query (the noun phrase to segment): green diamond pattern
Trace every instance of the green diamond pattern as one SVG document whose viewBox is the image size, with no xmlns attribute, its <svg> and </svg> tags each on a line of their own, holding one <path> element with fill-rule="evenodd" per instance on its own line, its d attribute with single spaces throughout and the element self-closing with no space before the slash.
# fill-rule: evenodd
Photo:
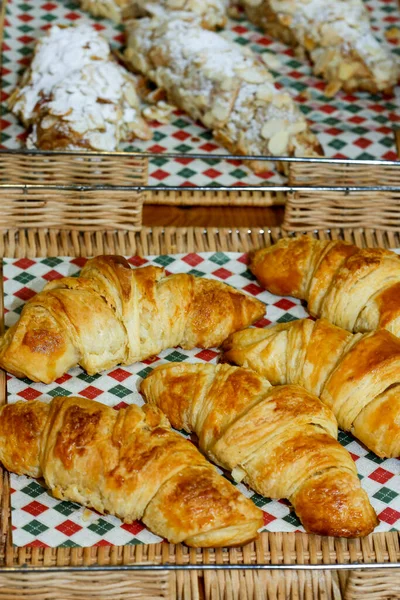
<svg viewBox="0 0 400 600">
<path fill-rule="evenodd" d="M 22 284 L 26 284 L 36 278 L 28 272 L 23 272 L 13 278 L 15 280 Z"/>
<path fill-rule="evenodd" d="M 398 496 L 398 494 L 392 490 L 386 487 L 383 487 L 372 496 L 383 502 L 389 504 L 392 500 Z"/>
<path fill-rule="evenodd" d="M 241 273 L 241 276 L 246 278 L 247 279 L 251 281 L 255 281 L 256 279 L 256 278 L 253 274 L 248 268 L 245 272 Z"/>
<path fill-rule="evenodd" d="M 26 494 L 32 498 L 35 498 L 39 496 L 44 493 L 45 493 L 45 488 L 40 485 L 35 481 L 32 481 L 32 482 L 22 489 L 22 492 Z"/>
<path fill-rule="evenodd" d="M 181 144 L 177 146 L 176 146 L 175 150 L 178 152 L 185 153 L 191 150 L 191 146 L 190 146 L 186 144 Z"/>
<path fill-rule="evenodd" d="M 283 520 L 296 527 L 301 527 L 301 524 L 298 518 L 295 514 L 296 513 L 291 512 L 290 514 L 283 517 Z"/>
<path fill-rule="evenodd" d="M 60 544 L 61 549 L 62 548 L 75 548 L 80 547 L 78 544 L 69 539 Z"/>
<path fill-rule="evenodd" d="M 298 319 L 289 313 L 286 313 L 283 315 L 278 319 L 277 320 L 278 323 L 287 323 Z"/>
<path fill-rule="evenodd" d="M 261 507 L 265 506 L 266 502 L 268 504 L 272 502 L 272 500 L 270 499 L 268 499 L 256 493 L 254 493 L 251 497 L 252 502 L 256 505 L 256 506 Z"/>
<path fill-rule="evenodd" d="M 186 356 L 175 350 L 175 351 L 165 357 L 166 359 L 167 360 L 171 362 L 182 362 L 186 360 Z"/>
<path fill-rule="evenodd" d="M 174 259 L 169 256 L 165 255 L 161 255 L 155 259 L 155 262 L 163 267 L 167 267 L 169 265 L 173 262 L 174 262 Z"/>
<path fill-rule="evenodd" d="M 221 266 L 227 263 L 230 259 L 222 252 L 217 252 L 211 256 L 209 260 Z"/>
<path fill-rule="evenodd" d="M 181 118 L 176 119 L 178 120 L 173 121 L 173 125 L 178 128 L 181 129 L 183 129 L 189 126 L 190 123 L 187 121 Z"/>
<path fill-rule="evenodd" d="M 204 276 L 204 273 L 196 269 L 191 269 L 188 273 L 194 276 L 199 277 Z"/>
<path fill-rule="evenodd" d="M 98 534 L 99 535 L 103 535 L 105 534 L 112 529 L 113 529 L 113 525 L 112 525 L 103 519 L 100 518 L 98 521 L 90 525 L 89 525 L 88 529 Z"/>
<path fill-rule="evenodd" d="M 184 168 L 178 172 L 178 175 L 182 177 L 183 178 L 187 179 L 193 176 L 193 175 L 197 173 L 191 169 L 187 168 Z"/>
<path fill-rule="evenodd" d="M 24 526 L 21 528 L 23 529 L 29 533 L 35 536 L 39 535 L 48 529 L 49 529 L 47 526 L 40 522 L 35 519 L 34 519 L 28 523 Z"/>
<path fill-rule="evenodd" d="M 101 374 L 88 375 L 87 373 L 83 372 L 78 375 L 78 378 L 86 382 L 87 383 L 91 383 L 94 381 L 95 381 L 101 377 Z"/>
<path fill-rule="evenodd" d="M 338 435 L 338 439 L 341 444 L 341 445 L 346 446 L 354 441 L 354 438 L 349 433 L 339 430 Z"/>
<path fill-rule="evenodd" d="M 346 142 L 343 141 L 339 139 L 335 139 L 328 143 L 328 145 L 336 150 L 340 150 L 344 147 L 346 146 Z"/>
<path fill-rule="evenodd" d="M 153 370 L 150 366 L 149 366 L 144 369 L 138 372 L 137 375 L 143 379 L 147 377 Z"/>
<path fill-rule="evenodd" d="M 54 509 L 58 512 L 67 517 L 74 512 L 79 509 L 80 509 L 80 505 L 77 504 L 72 502 L 62 501 L 54 505 Z"/>
<path fill-rule="evenodd" d="M 131 394 L 131 390 L 130 390 L 122 385 L 117 385 L 109 390 L 109 392 L 120 398 L 123 398 Z"/>
<path fill-rule="evenodd" d="M 379 457 L 372 452 L 370 450 L 365 456 L 368 460 L 372 461 L 377 464 L 379 464 L 379 465 L 383 463 L 385 459 Z"/>
<path fill-rule="evenodd" d="M 53 397 L 61 397 L 61 396 L 65 397 L 71 395 L 71 392 L 60 386 L 58 386 L 52 390 L 48 392 L 49 395 Z"/>
<path fill-rule="evenodd" d="M 51 257 L 43 259 L 42 258 L 41 262 L 49 267 L 53 268 L 62 263 L 62 260 L 56 257 Z"/>
<path fill-rule="evenodd" d="M 164 165 L 169 162 L 169 160 L 165 158 L 159 157 L 157 158 L 155 158 L 151 159 L 151 163 L 159 167 L 163 166 Z"/>
</svg>

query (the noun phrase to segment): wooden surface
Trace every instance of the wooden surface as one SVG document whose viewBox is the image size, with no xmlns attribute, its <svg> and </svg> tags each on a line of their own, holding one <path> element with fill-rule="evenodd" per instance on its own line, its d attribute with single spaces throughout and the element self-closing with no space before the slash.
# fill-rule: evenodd
<svg viewBox="0 0 400 600">
<path fill-rule="evenodd" d="M 152 205 L 145 205 L 143 209 L 143 224 L 150 227 L 159 226 L 164 226 L 185 227 L 189 226 L 210 227 L 239 227 L 278 226 L 283 222 L 284 207 L 279 206 L 265 207 L 201 207 L 183 207 Z"/>
</svg>

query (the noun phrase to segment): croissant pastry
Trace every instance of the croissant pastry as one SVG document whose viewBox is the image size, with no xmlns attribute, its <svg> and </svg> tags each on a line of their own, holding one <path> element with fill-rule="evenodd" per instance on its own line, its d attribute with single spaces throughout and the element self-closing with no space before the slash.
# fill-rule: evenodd
<svg viewBox="0 0 400 600">
<path fill-rule="evenodd" d="M 9 107 L 21 120 L 26 127 L 33 127 L 27 141 L 27 146 L 47 150 L 84 149 L 114 151 L 120 142 L 132 140 L 136 137 L 151 140 L 152 134 L 148 126 L 141 116 L 141 108 L 138 94 L 139 86 L 135 77 L 115 61 L 111 54 L 108 42 L 91 27 L 84 25 L 65 27 L 54 26 L 37 42 L 32 62 L 8 100 Z"/>
<path fill-rule="evenodd" d="M 326 95 L 332 96 L 342 88 L 348 92 L 360 89 L 375 94 L 381 92 L 390 92 L 396 84 L 399 73 L 395 61 L 386 45 L 378 41 L 373 33 L 367 9 L 362 0 L 331 0 L 328 4 L 323 0 L 241 0 L 247 15 L 252 22 L 261 27 L 272 36 L 305 52 L 309 55 L 314 67 L 314 73 L 321 76 L 329 83 L 326 90 Z"/>
<path fill-rule="evenodd" d="M 276 87 L 272 76 L 265 66 L 251 51 L 225 39 L 217 33 L 205 30 L 191 17 L 158 14 L 155 18 L 138 19 L 127 23 L 127 46 L 125 57 L 128 63 L 163 89 L 171 102 L 213 131 L 214 137 L 232 153 L 243 155 L 276 155 L 315 156 L 324 153 L 316 137 L 310 130 L 306 120 L 289 94 L 280 90 Z M 250 161 L 249 166 L 257 172 L 265 171 L 265 162 Z"/>
<path fill-rule="evenodd" d="M 299 384 L 309 392 L 318 396 L 335 414 L 340 428 L 350 432 L 380 457 L 400 457 L 400 339 L 384 330 L 363 334 L 352 334 L 331 324 L 323 319 L 312 322 L 308 318 L 264 329 L 247 329 L 232 335 L 223 345 L 225 352 L 223 360 L 253 369 L 274 384 Z"/>
<path fill-rule="evenodd" d="M 182 542 L 194 547 L 221 546 L 245 543 L 257 537 L 257 529 L 262 526 L 262 512 L 216 471 L 190 442 L 177 433 L 172 431 L 166 418 L 156 407 L 132 405 L 118 411 L 92 400 L 70 397 L 56 397 L 48 404 L 39 401 L 23 402 L 3 406 L 0 411 L 0 460 L 8 470 L 38 478 L 43 477 L 48 487 L 57 499 L 73 501 L 92 508 L 103 514 L 107 513 L 117 516 L 127 523 L 140 519 L 155 533 L 174 543 Z"/>
<path fill-rule="evenodd" d="M 131 364 L 157 354 L 164 349 L 179 345 L 184 348 L 219 346 L 227 336 L 261 318 L 265 312 L 265 304 L 218 281 L 197 278 L 188 274 L 165 275 L 164 269 L 151 266 L 133 270 L 122 256 L 100 256 L 87 261 L 78 278 L 70 277 L 53 280 L 42 291 L 27 302 L 22 311 L 20 320 L 0 339 L 0 366 L 19 377 L 26 376 L 35 381 L 50 383 L 79 363 L 90 375 L 119 364 Z"/>
<path fill-rule="evenodd" d="M 359 332 L 372 331 L 381 327 L 400 337 L 400 261 L 395 253 L 379 248 L 370 248 L 362 249 L 341 241 L 318 241 L 306 235 L 296 238 L 283 238 L 276 245 L 256 251 L 251 260 L 250 268 L 262 285 L 272 293 L 280 295 L 288 295 L 308 301 L 308 311 L 314 316 L 325 318 L 334 324 L 350 331 Z"/>
<path fill-rule="evenodd" d="M 242 480 L 259 493 L 268 497 L 289 499 L 306 530 L 316 534 L 350 537 L 368 535 L 377 524 L 377 518 L 365 492 L 360 486 L 354 462 L 347 451 L 337 441 L 337 423 L 330 409 L 322 404 L 319 399 L 298 386 L 272 387 L 268 381 L 253 371 L 225 365 L 171 363 L 157 368 L 142 382 L 141 389 L 147 402 L 157 405 L 169 418 L 173 427 L 195 432 L 199 438 L 199 448 L 212 460 L 224 468 L 230 470 L 234 479 Z"/>
</svg>

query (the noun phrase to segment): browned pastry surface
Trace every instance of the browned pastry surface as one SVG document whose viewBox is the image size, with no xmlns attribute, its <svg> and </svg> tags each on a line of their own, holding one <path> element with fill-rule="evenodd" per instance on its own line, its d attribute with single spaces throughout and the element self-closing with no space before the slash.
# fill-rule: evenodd
<svg viewBox="0 0 400 600">
<path fill-rule="evenodd" d="M 352 433 L 380 457 L 398 457 L 400 452 L 400 339 L 384 330 L 363 334 L 352 334 L 331 324 L 323 319 L 314 322 L 304 319 L 272 327 L 268 329 L 247 329 L 233 334 L 224 344 L 224 360 L 256 371 L 274 384 L 298 384 L 319 397 L 334 413 L 341 428 Z"/>
<path fill-rule="evenodd" d="M 255 538 L 262 523 L 262 512 L 216 471 L 192 444 L 170 428 L 167 419 L 156 407 L 146 406 L 142 409 L 135 405 L 116 411 L 91 399 L 58 397 L 48 404 L 38 401 L 20 402 L 2 407 L 0 411 L 0 460 L 8 470 L 21 474 L 42 477 L 55 497 L 76 502 L 92 508 L 103 514 L 109 513 L 117 516 L 128 524 L 139 518 L 155 533 L 174 543 L 182 542 L 195 547 L 221 546 L 245 543 Z"/>
<path fill-rule="evenodd" d="M 130 364 L 145 359 L 169 347 L 181 346 L 186 349 L 217 346 L 233 332 L 249 325 L 265 314 L 265 304 L 221 282 L 197 278 L 188 274 L 165 275 L 164 269 L 151 266 L 133 270 L 122 256 L 99 256 L 87 262 L 78 278 L 68 277 L 55 280 L 47 284 L 43 291 L 27 302 L 17 323 L 7 331 L 0 342 L 0 365 L 17 376 L 26 376 L 35 381 L 50 383 L 79 363 L 90 375 L 121 363 Z"/>
<path fill-rule="evenodd" d="M 171 363 L 156 368 L 140 385 L 148 403 L 155 404 L 165 412 L 175 428 L 196 432 L 201 450 L 217 464 L 231 471 L 234 479 L 242 480 L 259 493 L 270 498 L 289 498 L 307 531 L 318 534 L 351 537 L 367 535 L 377 525 L 377 518 L 359 481 L 354 463 L 350 455 L 337 441 L 337 425 L 333 413 L 317 398 L 298 386 L 291 385 L 272 387 L 267 380 L 251 370 L 224 365 Z"/>
<path fill-rule="evenodd" d="M 339 240 L 329 241 L 315 240 L 307 235 L 294 238 L 284 238 L 274 245 L 255 252 L 251 261 L 250 268 L 262 285 L 272 293 L 292 296 L 306 300 L 311 314 L 318 317 L 323 317 L 334 324 L 350 331 L 363 332 L 384 328 L 400 337 L 400 261 L 396 253 L 380 248 L 368 248 L 362 249 Z"/>
</svg>

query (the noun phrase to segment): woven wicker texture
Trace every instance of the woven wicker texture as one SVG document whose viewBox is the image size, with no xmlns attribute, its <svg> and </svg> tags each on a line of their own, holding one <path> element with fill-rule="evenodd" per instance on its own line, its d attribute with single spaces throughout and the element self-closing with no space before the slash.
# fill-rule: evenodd
<svg viewBox="0 0 400 600">
<path fill-rule="evenodd" d="M 315 564 L 395 562 L 400 562 L 399 534 L 395 532 L 372 535 L 362 540 L 346 540 L 291 533 L 264 533 L 256 543 L 240 548 L 211 550 L 190 549 L 180 545 L 161 544 L 118 547 L 69 548 L 13 548 L 10 537 L 8 474 L 3 472 L 0 488 L 1 497 L 0 530 L 1 534 L 0 563 L 10 566 L 27 565 L 38 567 L 147 564 L 207 565 L 226 564 Z M 188 571 L 168 572 L 166 576 L 157 572 L 149 579 L 145 572 L 131 573 L 133 583 L 131 590 L 122 595 L 125 580 L 120 573 L 120 587 L 113 588 L 112 596 L 128 598 L 139 597 L 129 594 L 138 589 L 148 590 L 149 580 L 156 587 L 155 598 L 163 597 L 170 584 L 170 598 L 219 600 L 292 599 L 341 598 L 382 600 L 388 597 L 387 590 L 395 589 L 400 576 L 398 571 L 373 572 L 317 571 L 223 571 Z M 284 234 L 281 229 L 230 229 L 176 228 L 144 229 L 140 232 L 126 231 L 71 231 L 48 228 L 6 229 L 4 223 L 0 237 L 0 254 L 8 257 L 74 255 L 91 255 L 100 253 L 137 254 L 152 254 L 199 251 L 248 251 L 274 242 Z M 83 584 L 80 573 L 69 573 L 71 595 L 57 595 L 57 586 L 66 574 L 43 574 L 44 579 L 33 595 L 33 584 L 27 583 L 27 574 L 22 571 L 0 576 L 0 597 L 71 598 L 81 598 Z M 400 245 L 400 233 L 373 230 L 338 229 L 315 234 L 322 239 L 341 237 L 359 245 L 394 247 Z M 99 582 L 93 597 L 101 598 L 105 586 L 111 584 L 116 574 L 107 572 Z M 0 373 L 1 397 L 5 400 L 5 374 Z M 96 581 L 97 574 L 88 581 Z"/>
<path fill-rule="evenodd" d="M 155 192 L 147 192 L 145 198 L 145 204 L 188 206 L 247 206 L 262 207 L 278 205 L 284 205 L 286 201 L 286 193 L 280 192 L 256 191 L 231 192 L 221 191 L 203 191 L 199 190 L 185 191 L 162 190 Z"/>
<path fill-rule="evenodd" d="M 317 228 L 320 229 L 340 227 L 349 228 L 373 228 L 385 231 L 400 231 L 399 215 L 400 199 L 400 191 L 377 191 L 373 192 L 363 191 L 318 191 L 306 190 L 287 195 L 287 201 L 283 228 L 288 231 L 311 231 Z M 297 163 L 291 165 L 290 184 L 298 186 L 378 186 L 399 186 L 399 168 L 395 165 L 379 165 L 369 166 L 345 164 L 332 165 Z"/>
</svg>

